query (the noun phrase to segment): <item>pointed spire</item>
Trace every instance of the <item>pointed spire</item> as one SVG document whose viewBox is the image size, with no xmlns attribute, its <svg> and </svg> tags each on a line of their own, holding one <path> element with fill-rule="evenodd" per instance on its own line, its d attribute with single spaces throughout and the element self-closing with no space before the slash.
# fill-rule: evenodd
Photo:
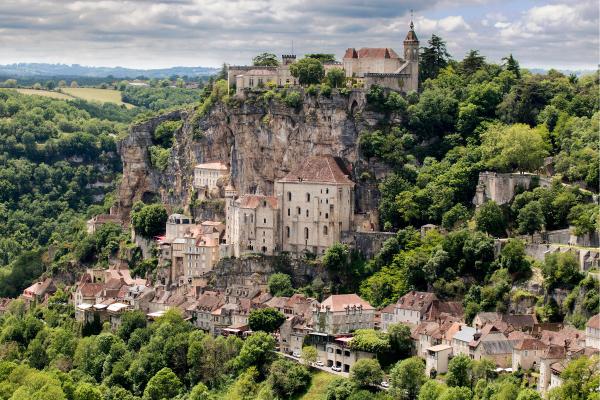
<svg viewBox="0 0 600 400">
<path fill-rule="evenodd" d="M 414 25 L 413 21 L 414 17 L 413 13 L 413 9 L 410 10 L 411 17 L 411 21 L 409 27 L 410 25 L 410 30 L 414 30 Z"/>
</svg>

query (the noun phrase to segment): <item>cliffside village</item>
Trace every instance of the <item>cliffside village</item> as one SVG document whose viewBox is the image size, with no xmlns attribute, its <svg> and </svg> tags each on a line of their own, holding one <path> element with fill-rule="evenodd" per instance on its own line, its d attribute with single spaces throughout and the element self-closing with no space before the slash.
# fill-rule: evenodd
<svg viewBox="0 0 600 400">
<path fill-rule="evenodd" d="M 487 358 L 493 361 L 500 373 L 521 369 L 539 371 L 537 388 L 544 393 L 561 383 L 561 374 L 568 360 L 600 352 L 600 313 L 590 318 L 584 332 L 558 323 L 540 323 L 534 314 L 505 314 L 485 311 L 477 314 L 470 325 L 466 324 L 462 303 L 440 300 L 432 293 L 411 291 L 383 309 L 377 310 L 355 293 L 331 295 L 321 302 L 297 293 L 290 297 L 277 297 L 270 294 L 264 279 L 250 275 L 244 282 L 229 285 L 223 290 L 217 290 L 208 283 L 207 276 L 222 259 L 261 255 L 272 256 L 284 251 L 293 254 L 307 251 L 320 255 L 333 244 L 340 241 L 345 231 L 372 230 L 372 226 L 354 213 L 354 184 L 343 161 L 330 155 L 309 157 L 275 183 L 274 195 L 239 194 L 230 183 L 228 166 L 220 161 L 195 166 L 193 184 L 201 197 L 225 197 L 225 221 L 196 221 L 190 216 L 175 214 L 168 216 L 164 235 L 154 239 L 160 251 L 157 282 L 132 278 L 126 265 L 115 265 L 107 269 L 88 269 L 73 291 L 72 299 L 78 322 L 108 322 L 113 330 L 119 327 L 123 313 L 130 310 L 142 310 L 150 323 L 170 309 L 179 309 L 188 320 L 198 328 L 215 335 L 251 335 L 247 319 L 252 310 L 270 307 L 280 311 L 287 318 L 276 333 L 280 351 L 298 358 L 304 345 L 314 345 L 324 366 L 346 373 L 358 359 L 376 357 L 372 353 L 353 350 L 351 346 L 354 330 L 370 328 L 386 332 L 391 324 L 401 323 L 410 325 L 415 354 L 425 360 L 427 374 L 446 373 L 450 358 L 463 353 L 476 360 Z M 29 303 L 46 301 L 57 289 L 50 278 L 26 289 L 22 296 Z M 89 220 L 90 232 L 111 219 L 96 219 Z"/>
</svg>

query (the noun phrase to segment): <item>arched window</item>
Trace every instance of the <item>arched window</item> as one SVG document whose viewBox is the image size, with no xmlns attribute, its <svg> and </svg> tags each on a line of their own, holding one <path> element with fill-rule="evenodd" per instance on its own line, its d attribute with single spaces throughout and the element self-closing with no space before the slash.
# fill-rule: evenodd
<svg viewBox="0 0 600 400">
<path fill-rule="evenodd" d="M 291 201 L 292 200 L 292 196 L 291 192 L 289 192 L 287 193 L 288 201 Z"/>
<path fill-rule="evenodd" d="M 323 226 L 323 235 L 328 235 L 328 228 L 327 226 Z"/>
<path fill-rule="evenodd" d="M 310 197 L 311 199 L 310 193 L 306 193 L 306 201 L 309 202 L 310 202 Z"/>
<path fill-rule="evenodd" d="M 301 213 L 301 208 L 299 207 L 297 207 L 297 214 L 300 215 Z"/>
<path fill-rule="evenodd" d="M 290 208 L 288 208 L 287 213 L 288 216 L 292 215 L 291 214 Z"/>
<path fill-rule="evenodd" d="M 288 226 L 286 226 L 286 235 L 288 239 L 290 236 L 290 227 Z"/>
<path fill-rule="evenodd" d="M 304 228 L 305 239 L 308 240 L 309 238 L 309 228 L 307 227 Z"/>
<path fill-rule="evenodd" d="M 309 217 L 309 211 L 310 210 L 306 209 L 306 217 Z"/>
</svg>

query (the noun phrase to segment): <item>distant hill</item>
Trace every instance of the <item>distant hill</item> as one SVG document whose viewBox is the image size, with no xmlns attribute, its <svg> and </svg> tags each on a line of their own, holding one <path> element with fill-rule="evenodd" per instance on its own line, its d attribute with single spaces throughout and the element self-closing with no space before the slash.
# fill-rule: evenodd
<svg viewBox="0 0 600 400">
<path fill-rule="evenodd" d="M 183 67 L 179 66 L 161 69 L 133 69 L 121 67 L 93 67 L 76 64 L 69 65 L 63 64 L 29 63 L 19 63 L 15 64 L 0 65 L 0 76 L 23 77 L 32 77 L 37 76 L 50 77 L 55 76 L 90 77 L 97 78 L 111 76 L 118 78 L 134 78 L 142 76 L 149 78 L 164 78 L 175 75 L 183 76 L 186 75 L 191 77 L 212 75 L 217 73 L 220 69 L 207 67 Z"/>
<path fill-rule="evenodd" d="M 558 71 L 568 76 L 572 74 L 579 77 L 591 74 L 596 73 L 596 70 L 574 70 L 562 69 L 558 69 Z M 527 68 L 531 73 L 538 74 L 547 74 L 549 70 L 550 69 L 536 68 Z"/>
</svg>

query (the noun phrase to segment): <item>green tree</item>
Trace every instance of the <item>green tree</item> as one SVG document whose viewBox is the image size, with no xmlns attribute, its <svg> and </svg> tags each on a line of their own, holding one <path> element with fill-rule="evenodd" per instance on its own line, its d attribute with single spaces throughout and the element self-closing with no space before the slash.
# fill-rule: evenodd
<svg viewBox="0 0 600 400">
<path fill-rule="evenodd" d="M 347 400 L 352 394 L 356 390 L 355 386 L 353 382 L 347 379 L 343 378 L 335 378 L 328 384 L 326 392 L 326 400 Z"/>
<path fill-rule="evenodd" d="M 574 400 L 582 400 L 587 399 L 589 400 L 597 398 L 597 389 L 600 383 L 599 360 L 598 356 L 587 357 L 583 356 L 575 359 L 569 362 L 569 363 L 561 374 L 562 384 L 558 387 L 550 391 L 549 396 L 549 400 L 561 400 L 565 399 Z"/>
<path fill-rule="evenodd" d="M 480 206 L 475 215 L 475 221 L 478 230 L 493 235 L 497 237 L 501 237 L 505 235 L 506 223 L 502 209 L 495 202 L 490 200 Z"/>
<path fill-rule="evenodd" d="M 318 352 L 315 346 L 303 346 L 302 350 L 301 355 L 302 362 L 306 365 L 310 365 L 318 360 Z"/>
<path fill-rule="evenodd" d="M 147 238 L 151 238 L 165 232 L 165 226 L 168 216 L 165 207 L 161 204 L 152 204 L 148 205 L 143 205 L 139 211 L 132 211 L 132 223 L 136 232 L 137 233 Z"/>
<path fill-rule="evenodd" d="M 275 353 L 275 340 L 269 333 L 258 331 L 245 340 L 240 352 L 235 361 L 235 363 L 238 369 L 243 370 L 249 367 L 254 366 L 260 368 L 264 374 L 276 356 Z"/>
<path fill-rule="evenodd" d="M 137 329 L 146 327 L 146 316 L 143 312 L 138 310 L 128 311 L 124 313 L 121 318 L 121 324 L 117 330 L 117 335 L 126 342 L 128 341 L 132 333 Z"/>
<path fill-rule="evenodd" d="M 521 78 L 521 74 L 519 65 L 518 61 L 514 58 L 512 54 L 509 54 L 509 56 L 502 59 L 503 62 L 504 60 L 504 68 L 508 71 L 512 72 L 518 80 Z"/>
<path fill-rule="evenodd" d="M 508 171 L 526 171 L 533 172 L 539 169 L 543 165 L 544 159 L 548 154 L 543 137 L 543 128 L 531 128 L 524 124 L 505 125 L 497 124 L 491 124 L 486 131 L 481 134 L 482 142 L 481 148 L 483 155 L 483 160 L 487 163 L 488 167 L 501 172 Z"/>
<path fill-rule="evenodd" d="M 452 359 L 448 365 L 448 371 L 446 379 L 447 384 L 452 387 L 471 387 L 472 361 L 468 356 L 462 355 L 458 355 Z"/>
<path fill-rule="evenodd" d="M 315 59 L 322 63 L 331 63 L 337 61 L 335 60 L 335 56 L 334 54 L 320 53 L 314 53 L 310 54 L 306 54 L 304 58 L 308 58 Z"/>
<path fill-rule="evenodd" d="M 478 50 L 470 50 L 463 60 L 460 62 L 459 67 L 461 74 L 468 76 L 473 74 L 485 65 L 485 57 L 480 55 Z"/>
<path fill-rule="evenodd" d="M 331 68 L 328 72 L 327 70 L 326 76 L 327 80 L 331 86 L 336 88 L 343 87 L 345 80 L 345 73 L 343 69 L 339 68 Z"/>
<path fill-rule="evenodd" d="M 451 57 L 446 48 L 446 42 L 440 37 L 434 34 L 428 41 L 428 46 L 421 49 L 419 70 L 420 76 L 420 81 L 423 82 L 428 79 L 433 79 L 437 77 L 440 71 L 446 67 L 450 58 Z"/>
<path fill-rule="evenodd" d="M 189 395 L 189 400 L 210 400 L 211 396 L 209 390 L 205 384 L 201 383 L 197 383 L 192 389 Z"/>
<path fill-rule="evenodd" d="M 91 384 L 86 382 L 83 382 L 78 384 L 76 389 L 74 393 L 74 400 L 102 400 L 102 393 L 98 388 Z"/>
<path fill-rule="evenodd" d="M 322 64 L 319 60 L 312 58 L 303 58 L 297 62 L 290 65 L 290 72 L 294 77 L 298 79 L 300 84 L 303 85 L 317 84 L 321 82 L 325 74 L 324 69 Z"/>
<path fill-rule="evenodd" d="M 510 238 L 501 250 L 498 262 L 501 268 L 505 268 L 512 274 L 521 277 L 527 277 L 531 271 L 531 262 L 526 258 L 525 251 L 525 244 L 521 239 Z"/>
<path fill-rule="evenodd" d="M 275 54 L 266 52 L 258 55 L 253 58 L 253 65 L 256 66 L 278 66 L 279 62 L 277 57 Z"/>
<path fill-rule="evenodd" d="M 350 252 L 348 245 L 337 242 L 335 243 L 325 251 L 325 253 L 322 258 L 322 262 L 326 269 L 333 272 L 339 272 L 348 267 Z"/>
<path fill-rule="evenodd" d="M 401 323 L 389 325 L 387 330 L 391 351 L 398 359 L 402 359 L 407 358 L 411 354 L 413 347 L 413 343 L 409 326 Z"/>
<path fill-rule="evenodd" d="M 177 121 L 165 121 L 159 124 L 155 129 L 152 135 L 153 141 L 158 145 L 164 148 L 170 148 L 172 145 L 173 137 L 175 132 L 182 127 L 183 122 L 181 120 Z"/>
<path fill-rule="evenodd" d="M 379 362 L 375 359 L 368 359 L 364 358 L 357 361 L 350 369 L 350 379 L 360 387 L 367 387 L 378 384 L 383 380 L 384 375 Z"/>
<path fill-rule="evenodd" d="M 269 292 L 274 296 L 281 296 L 288 297 L 293 294 L 293 288 L 291 279 L 290 275 L 283 273 L 275 273 L 270 276 L 268 280 L 268 284 Z"/>
<path fill-rule="evenodd" d="M 469 400 L 473 399 L 473 394 L 471 390 L 467 387 L 450 387 L 445 390 L 439 400 Z"/>
<path fill-rule="evenodd" d="M 441 396 L 444 391 L 448 388 L 443 384 L 435 380 L 427 380 L 422 386 L 419 393 L 418 400 L 438 400 Z"/>
<path fill-rule="evenodd" d="M 305 390 L 309 386 L 311 379 L 310 373 L 306 367 L 286 359 L 279 359 L 274 361 L 270 367 L 268 381 L 274 393 L 281 398 L 291 398 Z"/>
<path fill-rule="evenodd" d="M 579 263 L 575 255 L 571 252 L 566 252 L 564 253 L 555 253 L 547 254 L 541 271 L 544 278 L 545 285 L 549 288 L 553 288 L 557 286 L 574 285 L 578 283 L 581 280 L 582 276 L 579 270 Z"/>
<path fill-rule="evenodd" d="M 280 312 L 273 308 L 264 308 L 260 309 L 255 309 L 250 312 L 248 319 L 249 326 L 252 331 L 261 331 L 269 333 L 273 332 L 278 329 L 285 320 L 285 316 Z"/>
<path fill-rule="evenodd" d="M 390 393 L 394 398 L 410 400 L 417 399 L 421 387 L 426 380 L 425 373 L 425 366 L 422 360 L 417 357 L 412 357 L 405 360 L 398 362 L 392 369 L 390 373 Z"/>
<path fill-rule="evenodd" d="M 169 368 L 165 367 L 158 371 L 149 381 L 144 391 L 143 398 L 145 400 L 160 400 L 173 398 L 179 394 L 183 386 L 176 374 Z"/>
<path fill-rule="evenodd" d="M 544 215 L 540 203 L 537 201 L 531 201 L 520 210 L 517 217 L 518 229 L 519 233 L 524 234 L 528 234 L 532 235 L 536 232 L 541 230 L 545 222 Z"/>
<path fill-rule="evenodd" d="M 538 391 L 537 391 L 533 389 L 527 389 L 521 389 L 517 397 L 517 400 L 542 400 L 542 398 Z"/>
<path fill-rule="evenodd" d="M 469 210 L 462 204 L 458 203 L 445 213 L 443 214 L 442 221 L 442 227 L 447 230 L 452 230 L 459 226 L 465 225 L 468 220 L 469 220 L 470 216 Z"/>
</svg>

